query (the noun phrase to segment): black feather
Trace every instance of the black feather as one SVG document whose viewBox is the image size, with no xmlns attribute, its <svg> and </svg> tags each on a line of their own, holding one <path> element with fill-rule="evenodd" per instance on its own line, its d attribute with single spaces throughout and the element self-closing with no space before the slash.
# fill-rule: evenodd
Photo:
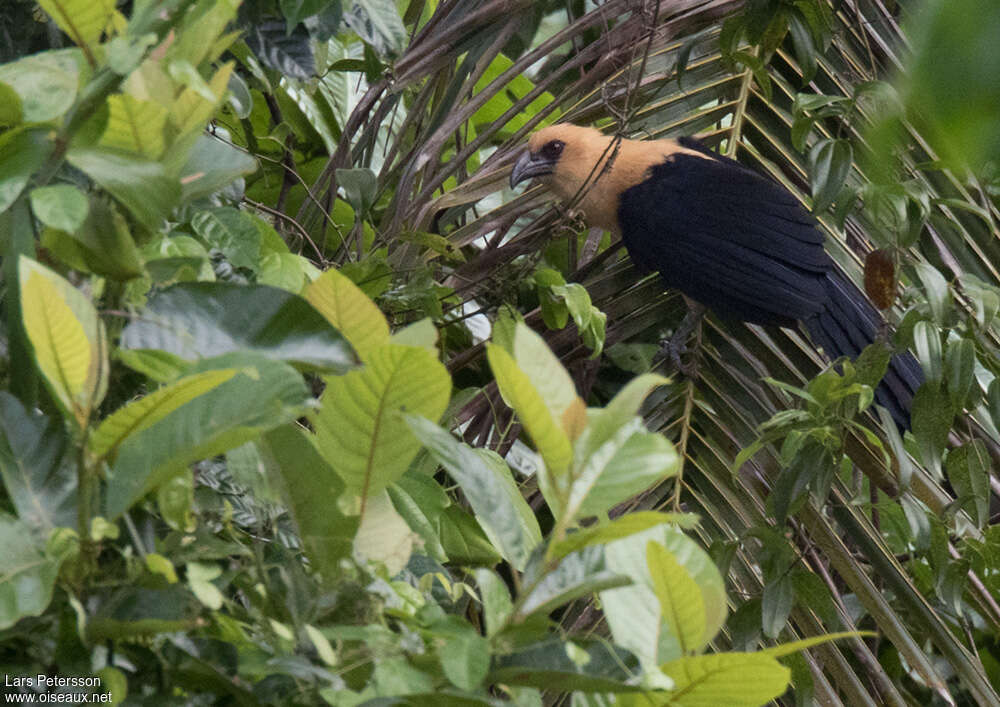
<svg viewBox="0 0 1000 707">
<path fill-rule="evenodd" d="M 786 188 L 730 159 L 716 154 L 693 138 L 682 138 L 678 143 L 709 158 L 677 153 L 653 168 L 650 177 L 622 193 L 618 214 L 624 242 L 632 259 L 641 267 L 659 271 L 666 285 L 709 307 L 721 319 L 790 327 L 800 320 L 812 338 L 832 358 L 843 356 L 855 357 L 876 337 L 882 318 L 859 289 L 839 273 L 824 248 L 824 237 L 812 217 Z M 909 427 L 909 408 L 915 391 L 922 381 L 922 372 L 912 354 L 896 354 L 875 396 L 901 427 Z"/>
</svg>

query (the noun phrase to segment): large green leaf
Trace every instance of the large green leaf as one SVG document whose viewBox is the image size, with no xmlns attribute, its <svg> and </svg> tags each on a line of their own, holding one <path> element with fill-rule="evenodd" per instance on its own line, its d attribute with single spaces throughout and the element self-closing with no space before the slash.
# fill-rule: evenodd
<svg viewBox="0 0 1000 707">
<path fill-rule="evenodd" d="M 573 600 L 612 588 L 631 584 L 632 578 L 607 564 L 603 547 L 590 546 L 568 555 L 560 560 L 554 568 L 548 571 L 544 563 L 537 561 L 529 566 L 522 579 L 522 595 L 518 604 L 518 617 L 522 618 L 534 613 L 546 613 Z"/>
<path fill-rule="evenodd" d="M 348 278 L 334 269 L 330 269 L 311 283 L 305 291 L 304 296 L 325 318 L 345 336 L 363 360 L 373 351 L 388 343 L 390 337 L 388 321 L 372 300 L 367 296 Z"/>
<path fill-rule="evenodd" d="M 62 423 L 38 413 L 29 413 L 17 399 L 5 391 L 0 392 L 0 476 L 20 521 L 36 533 L 36 537 L 45 537 L 55 527 L 77 527 L 76 491 L 77 487 L 77 471 Z"/>
<path fill-rule="evenodd" d="M 661 615 L 678 641 L 682 653 L 687 654 L 699 652 L 712 637 L 705 634 L 706 613 L 701 590 L 690 573 L 667 549 L 651 540 L 647 546 L 647 563 L 652 580 L 654 591 L 660 605 Z"/>
<path fill-rule="evenodd" d="M 154 489 L 192 462 L 221 453 L 257 438 L 265 431 L 282 425 L 302 415 L 309 394 L 300 374 L 286 364 L 250 352 L 225 355 L 200 362 L 202 370 L 237 370 L 236 375 L 185 403 L 151 425 L 132 434 L 118 447 L 118 455 L 112 467 L 105 498 L 105 515 L 114 519 L 145 494 Z M 192 367 L 191 374 L 200 372 Z"/>
<path fill-rule="evenodd" d="M 275 360 L 288 362 L 305 369 L 327 372 L 343 372 L 357 363 L 354 353 L 346 339 L 338 332 L 304 299 L 282 290 L 262 285 L 241 286 L 228 283 L 182 283 L 152 295 L 141 318 L 128 325 L 122 334 L 122 348 L 139 350 L 159 350 L 189 361 L 240 351 L 254 351 Z"/>
<path fill-rule="evenodd" d="M 25 123 L 47 122 L 62 116 L 73 104 L 76 98 L 79 82 L 81 55 L 79 49 L 64 49 L 41 52 L 0 66 L 0 81 L 11 87 L 20 98 L 22 118 Z"/>
<path fill-rule="evenodd" d="M 156 234 L 175 206 L 179 205 L 181 194 L 180 180 L 168 175 L 162 164 L 138 158 L 127 153 L 110 149 L 78 148 L 67 152 L 67 159 L 72 165 L 85 173 L 124 205 L 140 223 Z"/>
<path fill-rule="evenodd" d="M 35 361 L 48 387 L 66 415 L 82 427 L 107 391 L 108 366 L 107 344 L 104 326 L 92 304 L 82 293 L 57 274 L 23 255 L 19 262 L 20 293 L 23 323 L 34 353 Z"/>
<path fill-rule="evenodd" d="M 647 670 L 653 671 L 660 663 L 681 656 L 683 648 L 672 628 L 671 618 L 664 615 L 661 609 L 647 557 L 648 543 L 654 542 L 664 547 L 691 578 L 702 594 L 704 636 L 693 645 L 701 646 L 716 635 L 724 623 L 727 611 L 723 579 L 708 554 L 678 528 L 668 525 L 660 525 L 608 543 L 605 549 L 608 567 L 612 570 L 632 578 L 634 583 L 629 586 L 601 592 L 601 600 L 615 642 L 634 652 Z"/>
<path fill-rule="evenodd" d="M 567 642 L 560 640 L 550 640 L 535 644 L 511 654 L 498 658 L 490 676 L 493 681 L 507 684 L 535 686 L 548 690 L 617 693 L 639 692 L 643 690 L 633 684 L 638 671 L 635 657 L 626 651 L 603 640 L 592 639 Z"/>
<path fill-rule="evenodd" d="M 320 451 L 345 482 L 348 491 L 364 500 L 383 490 L 404 473 L 421 446 L 401 416 L 404 411 L 436 420 L 444 413 L 450 396 L 451 380 L 446 370 L 436 357 L 425 349 L 395 345 L 387 345 L 372 351 L 364 367 L 341 376 L 327 378 L 327 387 L 321 399 L 322 405 L 315 422 Z"/>
<path fill-rule="evenodd" d="M 180 173 L 182 192 L 182 201 L 186 203 L 196 199 L 208 196 L 222 189 L 241 177 L 255 172 L 258 167 L 257 161 L 245 152 L 229 144 L 219 137 L 203 135 L 199 137 Z"/>
<path fill-rule="evenodd" d="M 28 525 L 6 514 L 0 514 L 0 553 L 5 557 L 0 572 L 0 630 L 9 628 L 26 616 L 39 616 L 48 607 L 59 568 L 59 561 L 47 555 L 41 542 L 33 536 Z"/>
<path fill-rule="evenodd" d="M 327 582 L 335 584 L 339 575 L 341 560 L 350 555 L 355 534 L 358 528 L 358 517 L 344 515 L 336 504 L 344 489 L 344 484 L 319 453 L 311 436 L 295 425 L 285 425 L 265 433 L 260 444 L 270 471 L 277 472 L 306 553 Z"/>
<path fill-rule="evenodd" d="M 508 561 L 518 570 L 523 570 L 532 551 L 541 541 L 541 532 L 536 518 L 522 496 L 504 460 L 489 450 L 475 449 L 458 440 L 448 432 L 429 420 L 411 415 L 406 418 L 409 426 L 434 457 L 459 485 L 487 535 Z"/>
<path fill-rule="evenodd" d="M 108 25 L 112 15 L 115 11 L 115 0 L 39 0 L 39 4 L 53 19 L 59 27 L 79 46 L 88 48 L 99 40 Z"/>
<path fill-rule="evenodd" d="M 785 692 L 789 683 L 790 671 L 773 657 L 759 653 L 721 653 L 712 655 L 684 657 L 661 666 L 662 671 L 674 681 L 674 689 L 666 700 L 653 702 L 658 705 L 675 705 L 679 707 L 718 707 L 722 705 L 734 707 L 762 707 Z"/>
<path fill-rule="evenodd" d="M 100 142 L 101 146 L 123 150 L 149 160 L 158 160 L 166 148 L 164 131 L 168 113 L 166 109 L 156 102 L 139 100 L 127 94 L 116 94 L 108 98 L 109 114 L 108 122 Z"/>
<path fill-rule="evenodd" d="M 0 213 L 9 208 L 25 188 L 32 174 L 40 168 L 53 148 L 50 138 L 51 130 L 44 128 L 19 128 L 7 132 L 0 137 Z"/>
</svg>

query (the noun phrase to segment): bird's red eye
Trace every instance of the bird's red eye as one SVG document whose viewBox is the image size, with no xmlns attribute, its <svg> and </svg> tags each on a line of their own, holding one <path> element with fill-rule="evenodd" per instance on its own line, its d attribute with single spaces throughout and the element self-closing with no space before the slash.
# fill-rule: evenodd
<svg viewBox="0 0 1000 707">
<path fill-rule="evenodd" d="M 565 146 L 565 143 L 559 140 L 552 140 L 543 146 L 540 152 L 543 157 L 548 160 L 555 160 L 559 158 Z"/>
</svg>

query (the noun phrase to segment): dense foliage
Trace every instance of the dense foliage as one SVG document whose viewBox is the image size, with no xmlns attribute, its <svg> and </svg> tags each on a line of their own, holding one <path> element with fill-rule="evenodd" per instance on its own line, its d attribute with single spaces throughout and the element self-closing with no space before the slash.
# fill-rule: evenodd
<svg viewBox="0 0 1000 707">
<path fill-rule="evenodd" d="M 1000 458 L 1000 169 L 1000 60 L 988 38 L 1000 36 L 1000 11 L 990 3 L 963 1 L 671 0 L 9 0 L 0 11 L 0 560 L 0 658 L 8 694 L 94 693 L 125 704 L 535 705 L 622 706 L 1000 704 L 1000 535 L 996 521 Z M 684 377 L 656 352 L 684 312 L 682 299 L 633 267 L 616 243 L 535 188 L 518 194 L 506 187 L 511 160 L 532 129 L 561 120 L 593 124 L 618 137 L 701 135 L 708 145 L 777 179 L 809 206 L 827 233 L 830 254 L 886 314 L 890 329 L 856 361 L 829 365 L 802 334 L 708 320 L 699 333 L 699 377 Z M 928 378 L 913 404 L 913 430 L 902 434 L 872 399 L 892 346 L 914 350 Z M 43 684 L 36 677 L 91 679 Z"/>
</svg>

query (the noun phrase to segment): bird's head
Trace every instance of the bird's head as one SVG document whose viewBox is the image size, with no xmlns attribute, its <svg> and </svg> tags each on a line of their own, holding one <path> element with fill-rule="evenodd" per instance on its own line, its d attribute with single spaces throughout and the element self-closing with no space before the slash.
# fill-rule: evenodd
<svg viewBox="0 0 1000 707">
<path fill-rule="evenodd" d="M 511 173 L 510 182 L 512 188 L 521 182 L 535 177 L 565 198 L 573 193 L 568 190 L 578 188 L 605 155 L 610 139 L 595 129 L 568 124 L 558 124 L 541 129 L 531 136 L 528 148 L 518 159 Z"/>
</svg>

